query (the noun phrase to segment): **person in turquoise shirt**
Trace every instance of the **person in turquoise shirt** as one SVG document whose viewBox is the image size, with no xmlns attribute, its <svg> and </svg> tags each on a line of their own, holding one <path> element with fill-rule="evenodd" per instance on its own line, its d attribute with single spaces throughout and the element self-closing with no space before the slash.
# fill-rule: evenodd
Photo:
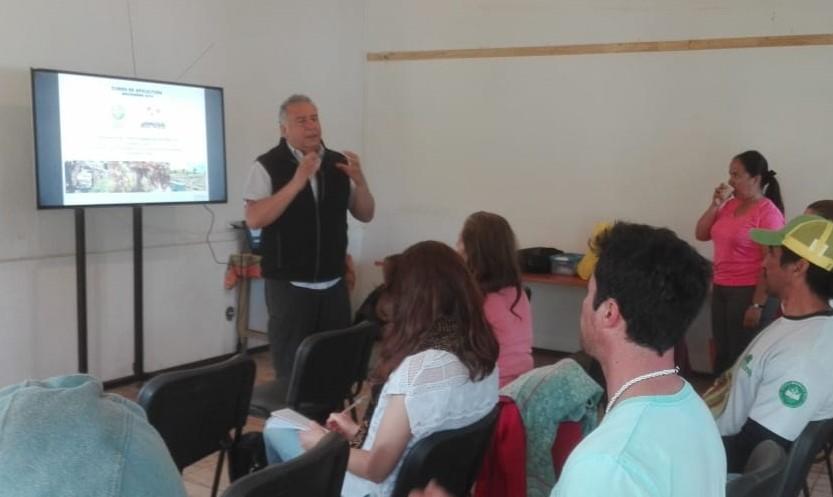
<svg viewBox="0 0 833 497">
<path fill-rule="evenodd" d="M 27 381 L 0 389 L 0 497 L 186 497 L 185 489 L 179 473 L 164 442 L 156 430 L 150 425 L 142 408 L 133 402 L 117 395 L 103 393 L 101 383 L 95 378 L 85 375 L 69 375 L 38 381 Z"/>
<path fill-rule="evenodd" d="M 551 493 L 552 497 L 632 496 L 695 497 L 725 495 L 726 461 L 721 439 L 712 416 L 704 403 L 674 366 L 674 344 L 681 339 L 703 304 L 708 290 L 711 270 L 708 261 L 668 229 L 659 229 L 644 225 L 618 223 L 598 240 L 599 258 L 581 309 L 581 341 L 583 349 L 599 361 L 603 369 L 609 396 L 605 416 L 599 426 L 580 443 L 568 458 L 559 481 Z"/>
</svg>

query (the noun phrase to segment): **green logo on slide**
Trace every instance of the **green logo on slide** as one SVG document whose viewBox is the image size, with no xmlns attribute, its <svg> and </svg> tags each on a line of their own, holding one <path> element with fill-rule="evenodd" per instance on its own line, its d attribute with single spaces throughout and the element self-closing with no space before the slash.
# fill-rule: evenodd
<svg viewBox="0 0 833 497">
<path fill-rule="evenodd" d="M 795 381 L 787 381 L 780 387 L 779 394 L 780 399 L 784 405 L 790 408 L 797 408 L 805 403 L 808 393 L 806 388 L 802 383 Z"/>
</svg>

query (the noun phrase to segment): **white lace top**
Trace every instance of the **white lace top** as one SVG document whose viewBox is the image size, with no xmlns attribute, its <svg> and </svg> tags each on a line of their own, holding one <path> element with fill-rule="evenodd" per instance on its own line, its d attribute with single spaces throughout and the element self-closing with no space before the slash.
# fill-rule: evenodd
<svg viewBox="0 0 833 497">
<path fill-rule="evenodd" d="M 444 351 L 430 349 L 405 358 L 398 368 L 392 372 L 381 392 L 379 401 L 368 428 L 368 433 L 362 448 L 367 450 L 371 448 L 391 395 L 403 395 L 412 435 L 405 450 L 406 455 L 416 442 L 438 431 L 460 428 L 481 419 L 493 408 L 498 399 L 498 371 L 497 367 L 483 380 L 476 382 L 470 380 L 468 370 L 455 355 Z M 392 472 L 382 483 L 376 484 L 347 472 L 342 490 L 342 497 L 362 497 L 368 495 L 375 497 L 386 497 L 391 496 L 402 461 L 402 457 Z"/>
</svg>

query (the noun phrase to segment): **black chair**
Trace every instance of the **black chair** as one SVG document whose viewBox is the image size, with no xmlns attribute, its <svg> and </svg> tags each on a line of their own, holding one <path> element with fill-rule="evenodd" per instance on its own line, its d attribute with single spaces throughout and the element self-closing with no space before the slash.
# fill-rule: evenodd
<svg viewBox="0 0 833 497">
<path fill-rule="evenodd" d="M 235 482 L 223 493 L 222 497 L 278 497 L 283 496 L 326 497 L 339 497 L 346 470 L 349 453 L 349 446 L 346 440 L 335 433 L 329 433 L 314 447 L 295 458 L 284 463 L 271 465 L 264 469 L 241 478 Z"/>
<path fill-rule="evenodd" d="M 777 485 L 781 478 L 786 464 L 786 452 L 783 447 L 773 440 L 765 440 L 756 446 L 751 453 L 741 476 L 728 482 L 726 486 L 726 497 L 776 497 Z"/>
<path fill-rule="evenodd" d="M 256 386 L 252 396 L 250 414 L 267 419 L 272 411 L 287 407 L 322 423 L 331 412 L 341 410 L 345 400 L 353 400 L 366 376 L 371 352 L 378 326 L 368 321 L 345 329 L 316 333 L 304 339 L 297 351 L 291 379 L 287 382 L 280 379 Z"/>
<path fill-rule="evenodd" d="M 355 325 L 367 321 L 376 323 L 380 323 L 380 319 L 376 312 L 376 307 L 384 289 L 384 285 L 379 285 L 367 295 L 365 299 L 355 312 L 353 323 Z"/>
<path fill-rule="evenodd" d="M 146 383 L 139 393 L 138 402 L 146 411 L 149 421 L 162 436 L 180 472 L 189 465 L 219 450 L 220 454 L 217 462 L 211 496 L 216 495 L 225 454 L 240 438 L 242 429 L 246 422 L 255 375 L 255 362 L 248 356 L 236 356 L 226 361 L 203 367 L 160 374 Z"/>
<path fill-rule="evenodd" d="M 806 497 L 810 497 L 807 489 L 806 480 L 809 470 L 815 461 L 816 456 L 833 440 L 833 418 L 829 419 L 810 422 L 795 441 L 790 449 L 783 478 L 779 487 L 780 491 L 776 495 L 783 497 L 796 497 L 802 489 Z"/>
<path fill-rule="evenodd" d="M 457 429 L 437 432 L 417 442 L 406 455 L 397 478 L 392 497 L 407 497 L 411 489 L 424 487 L 430 480 L 435 479 L 452 495 L 467 496 L 476 479 L 486 450 L 491 440 L 499 409 L 497 405 L 488 414 L 473 424 Z"/>
<path fill-rule="evenodd" d="M 827 443 L 823 451 L 824 462 L 826 463 L 826 467 L 828 478 L 830 484 L 830 488 L 833 489 L 833 467 L 831 467 L 831 456 L 833 452 L 833 441 Z"/>
</svg>

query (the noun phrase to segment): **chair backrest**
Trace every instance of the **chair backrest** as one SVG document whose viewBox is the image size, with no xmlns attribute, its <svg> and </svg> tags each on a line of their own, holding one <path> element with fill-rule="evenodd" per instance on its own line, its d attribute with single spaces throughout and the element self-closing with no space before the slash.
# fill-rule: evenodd
<svg viewBox="0 0 833 497">
<path fill-rule="evenodd" d="M 782 497 L 795 497 L 804 487 L 809 470 L 813 463 L 817 454 L 833 439 L 833 418 L 829 419 L 810 422 L 794 442 L 789 452 L 785 470 L 778 495 Z"/>
<path fill-rule="evenodd" d="M 786 452 L 783 447 L 773 440 L 764 440 L 753 449 L 747 462 L 742 475 L 726 483 L 726 497 L 775 497 L 778 489 L 776 484 L 780 481 L 785 468 L 787 459 Z"/>
<path fill-rule="evenodd" d="M 354 318 L 353 324 L 359 324 L 365 321 L 379 322 L 379 318 L 376 313 L 376 309 L 378 301 L 384 289 L 384 285 L 380 285 L 370 292 L 362 303 L 357 309 Z"/>
<path fill-rule="evenodd" d="M 411 489 L 424 487 L 431 479 L 435 479 L 453 495 L 462 496 L 468 495 L 478 473 L 485 452 L 490 442 L 500 406 L 496 406 L 487 415 L 472 424 L 458 429 L 441 431 L 432 434 L 416 443 L 406 455 L 397 478 L 392 497 L 407 497 Z"/>
<path fill-rule="evenodd" d="M 230 440 L 229 432 L 235 429 L 235 438 L 239 435 L 246 422 L 255 375 L 255 363 L 249 356 L 236 356 L 228 360 L 203 367 L 160 374 L 146 383 L 139 393 L 138 402 L 145 410 L 151 424 L 159 431 L 180 471 L 189 465 L 222 448 L 222 444 Z"/>
<path fill-rule="evenodd" d="M 282 496 L 339 497 L 346 470 L 349 453 L 349 446 L 346 440 L 335 433 L 329 433 L 314 447 L 295 458 L 284 463 L 271 465 L 264 469 L 241 478 L 233 483 L 222 495 L 222 497 L 278 497 Z"/>
<path fill-rule="evenodd" d="M 378 325 L 368 322 L 364 322 L 344 329 L 317 333 L 305 338 L 298 348 L 286 399 L 287 406 L 314 419 L 323 419 L 331 412 L 343 410 L 344 401 L 351 393 L 351 387 L 355 384 L 364 381 L 367 375 L 368 364 Z"/>
</svg>

